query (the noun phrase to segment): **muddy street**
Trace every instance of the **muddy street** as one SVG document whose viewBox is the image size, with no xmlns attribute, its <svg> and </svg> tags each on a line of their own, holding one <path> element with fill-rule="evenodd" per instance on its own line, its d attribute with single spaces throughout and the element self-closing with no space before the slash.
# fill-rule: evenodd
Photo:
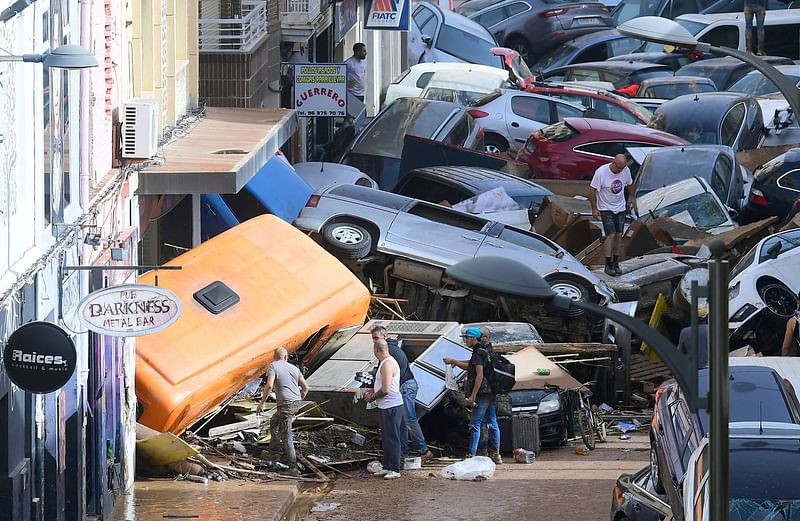
<svg viewBox="0 0 800 521">
<path fill-rule="evenodd" d="M 311 521 L 354 521 L 378 519 L 407 520 L 503 520 L 514 519 L 590 521 L 607 520 L 615 480 L 620 474 L 635 472 L 647 464 L 648 446 L 646 434 L 639 434 L 626 441 L 611 439 L 586 456 L 575 454 L 575 445 L 543 451 L 532 465 L 515 464 L 509 455 L 492 478 L 484 482 L 454 481 L 443 479 L 438 473 L 453 460 L 435 460 L 421 470 L 404 472 L 401 480 L 389 481 L 375 478 L 359 468 L 348 471 L 352 478 L 340 477 L 331 485 L 311 485 L 285 481 L 262 482 L 238 481 L 199 483 L 165 480 L 138 481 L 132 494 L 125 497 L 116 510 L 114 519 L 118 521 L 146 521 L 166 519 L 181 519 L 254 521 L 258 520 Z M 309 512 L 315 506 L 319 507 L 331 503 L 339 503 L 337 507 L 324 512 Z"/>
</svg>

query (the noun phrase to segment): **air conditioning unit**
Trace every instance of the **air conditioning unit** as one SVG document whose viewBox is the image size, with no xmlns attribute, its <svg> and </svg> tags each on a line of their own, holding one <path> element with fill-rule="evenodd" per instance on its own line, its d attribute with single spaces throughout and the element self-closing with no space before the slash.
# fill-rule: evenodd
<svg viewBox="0 0 800 521">
<path fill-rule="evenodd" d="M 145 159 L 153 157 L 158 151 L 158 102 L 154 99 L 133 99 L 125 101 L 122 106 L 122 158 L 136 158 Z"/>
</svg>

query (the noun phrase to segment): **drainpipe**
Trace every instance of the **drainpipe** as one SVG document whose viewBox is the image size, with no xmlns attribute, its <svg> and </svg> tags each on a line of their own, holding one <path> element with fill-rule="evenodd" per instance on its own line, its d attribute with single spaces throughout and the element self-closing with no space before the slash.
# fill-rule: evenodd
<svg viewBox="0 0 800 521">
<path fill-rule="evenodd" d="M 91 85 L 91 74 L 90 69 L 83 69 L 80 73 L 79 146 L 79 203 L 82 211 L 88 209 L 91 172 L 90 171 L 90 152 L 89 141 L 91 109 L 92 100 L 90 99 Z M 80 45 L 86 49 L 93 49 L 91 35 L 91 0 L 80 0 Z"/>
</svg>

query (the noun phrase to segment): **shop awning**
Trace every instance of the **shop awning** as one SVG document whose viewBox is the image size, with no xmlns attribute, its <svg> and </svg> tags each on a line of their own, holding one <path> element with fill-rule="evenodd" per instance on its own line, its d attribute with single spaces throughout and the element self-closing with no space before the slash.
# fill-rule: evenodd
<svg viewBox="0 0 800 521">
<path fill-rule="evenodd" d="M 177 138 L 163 147 L 159 154 L 164 164 L 143 168 L 139 176 L 139 195 L 237 193 L 293 134 L 297 125 L 296 111 L 289 109 L 265 109 L 208 107 L 205 111 L 205 117 L 189 129 L 185 136 Z"/>
</svg>

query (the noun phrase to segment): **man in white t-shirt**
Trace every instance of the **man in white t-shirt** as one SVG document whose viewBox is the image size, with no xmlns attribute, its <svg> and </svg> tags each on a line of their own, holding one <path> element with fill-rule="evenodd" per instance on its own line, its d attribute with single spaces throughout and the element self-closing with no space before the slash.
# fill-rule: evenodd
<svg viewBox="0 0 800 521">
<path fill-rule="evenodd" d="M 363 103 L 365 99 L 365 82 L 367 49 L 365 44 L 360 42 L 353 45 L 353 55 L 345 61 L 347 73 L 347 82 L 346 87 L 348 92 L 358 99 Z"/>
<path fill-rule="evenodd" d="M 609 275 L 622 275 L 619 263 L 619 257 L 626 212 L 632 210 L 634 202 L 628 188 L 632 183 L 631 173 L 627 166 L 627 159 L 624 154 L 618 154 L 611 163 L 602 166 L 597 169 L 590 184 L 589 197 L 592 208 L 593 219 L 601 219 L 605 237 L 604 242 L 604 251 L 606 260 L 605 273 Z"/>
</svg>

